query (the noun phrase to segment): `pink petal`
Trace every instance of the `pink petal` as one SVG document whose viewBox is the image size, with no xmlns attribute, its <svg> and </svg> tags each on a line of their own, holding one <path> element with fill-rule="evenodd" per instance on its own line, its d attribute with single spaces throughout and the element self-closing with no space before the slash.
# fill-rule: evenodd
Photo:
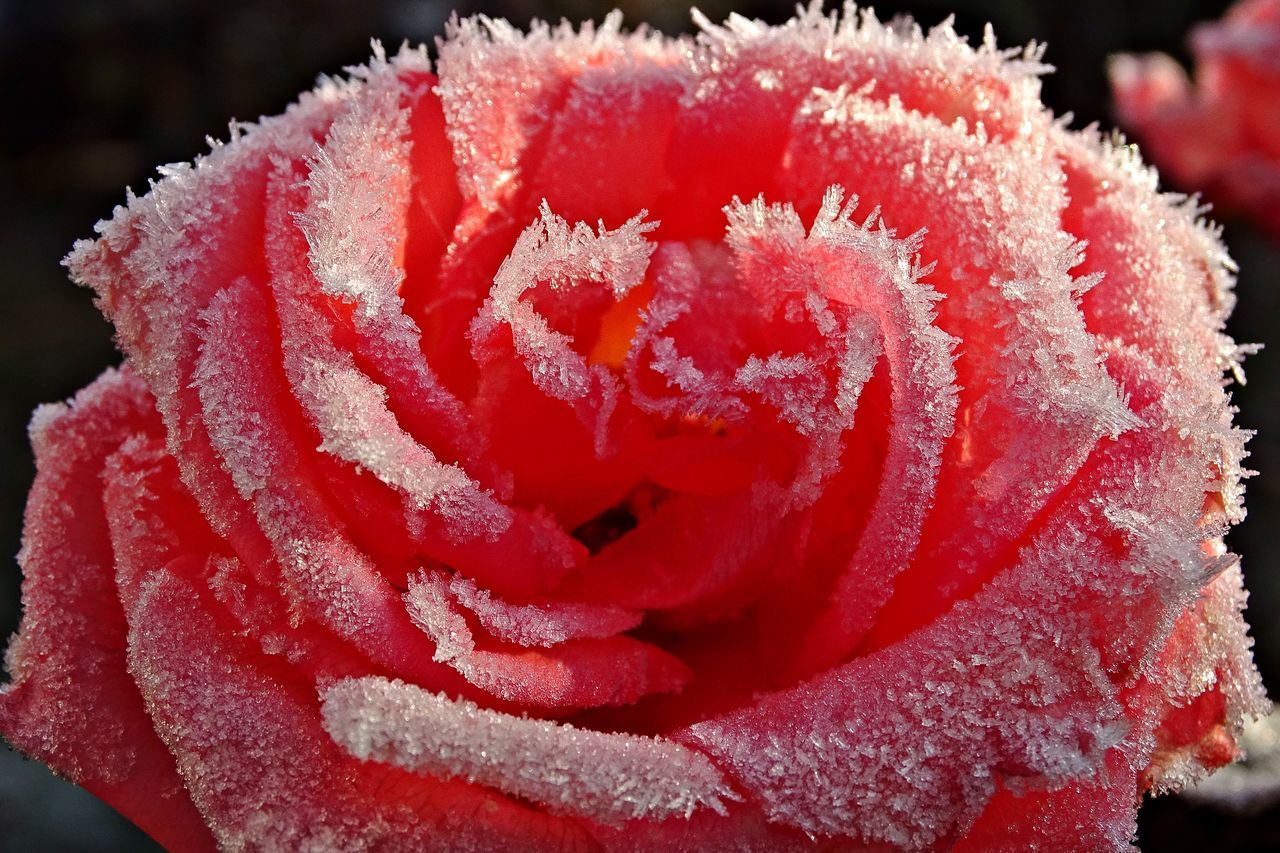
<svg viewBox="0 0 1280 853">
<path fill-rule="evenodd" d="M 213 840 L 191 803 L 168 751 L 153 731 L 137 688 L 125 668 L 125 621 L 116 592 L 114 559 L 102 502 L 100 476 L 107 458 L 129 435 L 155 433 L 157 426 L 146 386 L 130 372 L 108 371 L 67 405 L 46 406 L 36 411 L 31 430 L 38 474 L 27 506 L 22 554 L 24 615 L 20 631 L 5 659 L 13 680 L 0 691 L 0 731 L 11 744 L 107 801 L 169 849 L 187 851 L 213 850 Z"/>
<path fill-rule="evenodd" d="M 627 705 L 650 693 L 679 690 L 688 679 L 688 669 L 675 657 L 650 644 L 619 635 L 565 639 L 546 648 L 529 648 L 475 637 L 464 616 L 462 607 L 440 573 L 427 573 L 412 580 L 404 601 L 411 619 L 436 643 L 435 659 L 453 667 L 472 684 L 507 702 L 557 709 L 587 709 L 605 705 Z"/>
<path fill-rule="evenodd" d="M 270 676 L 271 668 L 254 664 L 254 656 L 228 639 L 201 606 L 197 591 L 179 577 L 161 569 L 144 583 L 136 601 L 130 603 L 130 667 L 144 694 L 158 732 L 175 755 L 187 789 L 222 847 L 267 846 L 297 849 L 315 845 L 341 849 L 421 850 L 446 837 L 452 847 L 485 849 L 517 843 L 530 849 L 596 849 L 588 834 L 572 824 L 542 815 L 473 786 L 412 776 L 392 769 L 363 765 L 345 756 L 323 731 L 315 699 Z"/>
<path fill-rule="evenodd" d="M 630 818 L 686 817 L 702 807 L 722 812 L 724 799 L 735 799 L 718 770 L 703 755 L 667 740 L 596 732 L 553 723 L 512 717 L 446 698 L 403 683 L 371 678 L 341 681 L 324 693 L 325 727 L 335 740 L 361 759 L 390 763 L 416 772 L 446 777 L 460 777 L 541 803 L 553 812 L 588 817 L 610 823 Z"/>
</svg>

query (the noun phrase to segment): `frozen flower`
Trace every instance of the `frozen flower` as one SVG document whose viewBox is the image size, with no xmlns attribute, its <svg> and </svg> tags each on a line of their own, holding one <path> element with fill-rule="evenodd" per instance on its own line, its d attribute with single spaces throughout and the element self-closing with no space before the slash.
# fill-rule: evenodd
<svg viewBox="0 0 1280 853">
<path fill-rule="evenodd" d="M 1231 261 L 1191 204 L 1160 194 L 1132 150 L 1065 128 L 1039 102 L 1040 51 L 968 46 L 947 24 L 928 32 L 852 10 L 827 18 L 815 7 L 776 29 L 736 17 L 682 41 L 604 26 L 516 29 L 486 18 L 452 22 L 436 63 L 410 49 L 322 85 L 281 116 L 243 127 L 195 165 L 174 167 L 73 250 L 67 265 L 115 325 L 126 360 L 67 404 L 39 409 L 31 430 L 39 468 L 26 513 L 24 624 L 7 657 L 13 681 L 0 695 L 0 728 L 15 746 L 102 796 L 172 849 L 619 849 L 1129 848 L 1139 791 L 1171 789 L 1233 759 L 1242 720 L 1265 707 L 1241 618 L 1241 576 L 1221 537 L 1240 516 L 1243 442 L 1220 379 L 1238 353 L 1221 328 L 1231 305 Z"/>
<path fill-rule="evenodd" d="M 1201 191 L 1226 210 L 1247 214 L 1274 233 L 1280 233 L 1280 3 L 1275 0 L 1242 0 L 1219 22 L 1201 25 L 1192 32 L 1191 47 L 1196 60 L 1194 85 L 1176 61 L 1164 54 L 1116 56 L 1110 68 L 1119 122 L 1133 131 L 1157 164 L 1183 189 Z"/>
</svg>

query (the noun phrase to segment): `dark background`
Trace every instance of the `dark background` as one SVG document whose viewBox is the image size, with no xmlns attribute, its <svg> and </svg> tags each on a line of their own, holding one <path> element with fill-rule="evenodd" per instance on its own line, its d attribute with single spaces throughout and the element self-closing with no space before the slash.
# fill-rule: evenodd
<svg viewBox="0 0 1280 853">
<path fill-rule="evenodd" d="M 155 165 L 188 159 L 205 150 L 205 135 L 225 138 L 227 120 L 277 113 L 320 74 L 367 59 L 371 36 L 389 44 L 434 40 L 451 10 L 488 13 L 524 25 L 532 18 L 599 19 L 613 2 L 506 0 L 449 3 L 432 0 L 183 3 L 161 0 L 0 0 L 0 364 L 0 642 L 18 626 L 20 576 L 16 565 L 23 501 L 34 472 L 24 431 L 34 405 L 68 397 L 117 360 L 106 324 L 91 305 L 90 294 L 69 284 L 58 263 L 73 243 L 122 200 L 125 185 L 143 191 Z M 1220 16 L 1227 3 L 1182 0 L 1082 0 L 1020 4 L 1012 0 L 923 0 L 875 4 L 882 19 L 905 11 L 930 26 L 954 11 L 958 30 L 976 41 L 989 20 L 1004 47 L 1035 40 L 1049 42 L 1047 60 L 1059 69 L 1045 81 L 1045 100 L 1057 113 L 1074 112 L 1076 127 L 1095 121 L 1111 126 L 1105 59 L 1116 51 L 1164 50 L 1186 62 L 1185 35 L 1193 23 Z M 1250 464 L 1263 474 L 1249 484 L 1250 517 L 1231 535 L 1231 545 L 1244 558 L 1259 665 L 1268 684 L 1280 685 L 1280 575 L 1266 537 L 1280 521 L 1280 406 L 1280 336 L 1272 330 L 1280 315 L 1280 250 L 1245 222 L 1227 221 L 1226 239 L 1241 267 L 1238 308 L 1231 330 L 1238 340 L 1272 345 L 1247 363 L 1249 385 L 1235 390 L 1242 425 L 1259 430 Z M 0 851 L 136 851 L 155 848 L 144 836 L 94 798 L 0 746 Z M 1240 818 L 1168 796 L 1143 807 L 1140 840 L 1147 851 L 1280 849 L 1280 811 Z M 687 8 L 655 0 L 620 0 L 629 26 L 645 22 L 672 34 L 690 30 Z M 793 14 L 791 2 L 704 0 L 698 5 L 715 21 L 731 10 L 777 23 Z"/>
</svg>

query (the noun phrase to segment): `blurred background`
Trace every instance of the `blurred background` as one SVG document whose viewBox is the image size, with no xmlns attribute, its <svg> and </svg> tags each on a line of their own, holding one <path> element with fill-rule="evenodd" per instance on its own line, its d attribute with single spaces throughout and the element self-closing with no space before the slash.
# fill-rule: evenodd
<svg viewBox="0 0 1280 853">
<path fill-rule="evenodd" d="M 216 4 L 164 0 L 0 0 L 0 319 L 0 641 L 16 629 L 20 613 L 20 578 L 16 563 L 24 498 L 34 473 L 25 434 L 29 413 L 37 403 L 66 398 L 116 361 L 108 327 L 91 304 L 90 294 L 69 284 L 59 263 L 72 244 L 123 199 L 125 185 L 142 191 L 157 164 L 188 159 L 206 149 L 205 136 L 225 137 L 228 119 L 278 113 L 321 72 L 334 72 L 368 57 L 371 36 L 388 43 L 433 41 L 451 11 L 488 13 L 524 25 L 532 18 L 600 19 L 616 2 L 509 0 L 441 2 L 437 0 L 221 0 Z M 920 0 L 874 4 L 881 18 L 908 13 L 928 26 L 954 12 L 957 29 L 975 42 L 991 21 L 1003 47 L 1044 40 L 1056 72 L 1045 80 L 1045 100 L 1057 113 L 1073 112 L 1076 127 L 1092 122 L 1112 125 L 1104 63 L 1114 52 L 1162 50 L 1186 63 L 1185 36 L 1194 23 L 1220 16 L 1229 3 L 1183 0 L 1075 0 L 1071 3 L 1000 0 Z M 1249 465 L 1262 473 L 1248 484 L 1249 518 L 1233 532 L 1230 543 L 1244 558 L 1259 668 L 1274 693 L 1280 692 L 1280 554 L 1267 544 L 1280 520 L 1280 364 L 1280 248 L 1241 221 L 1227 221 L 1226 239 L 1241 268 L 1238 310 L 1230 330 L 1237 340 L 1271 345 L 1246 364 L 1250 384 L 1234 390 L 1242 425 L 1258 430 Z M 141 851 L 157 849 L 148 839 L 96 799 L 0 745 L 0 851 Z M 1140 818 L 1140 844 L 1146 850 L 1280 850 L 1280 807 L 1273 805 L 1249 815 L 1232 814 L 1178 796 L 1148 802 Z M 672 34 L 691 30 L 686 5 L 656 0 L 616 0 L 630 26 L 646 23 Z M 792 16 L 793 3 L 756 0 L 704 0 L 698 5 L 715 21 L 734 11 L 776 23 Z"/>
</svg>

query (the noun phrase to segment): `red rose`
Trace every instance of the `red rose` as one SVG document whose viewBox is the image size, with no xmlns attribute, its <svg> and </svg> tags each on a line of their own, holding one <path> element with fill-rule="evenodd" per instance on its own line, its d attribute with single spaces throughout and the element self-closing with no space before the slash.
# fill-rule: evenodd
<svg viewBox="0 0 1280 853">
<path fill-rule="evenodd" d="M 1280 0 L 1244 0 L 1232 8 L 1221 22 L 1200 25 L 1194 30 L 1190 45 L 1197 66 L 1194 86 L 1177 62 L 1165 54 L 1115 57 L 1110 69 L 1120 124 L 1132 129 L 1156 163 L 1183 187 L 1204 191 L 1217 205 L 1252 216 L 1273 232 L 1280 233 L 1280 65 L 1277 60 L 1280 43 Z"/>
<path fill-rule="evenodd" d="M 452 24 L 434 73 L 423 52 L 404 51 L 321 88 L 132 199 L 68 258 L 73 278 L 94 288 L 128 358 L 68 404 L 40 409 L 31 428 L 39 470 L 27 511 L 23 629 L 8 654 L 13 683 L 0 694 L 0 727 L 11 742 L 109 801 L 172 849 L 489 849 L 1128 848 L 1139 792 L 1176 787 L 1233 758 L 1241 718 L 1264 707 L 1241 616 L 1240 572 L 1220 538 L 1240 515 L 1243 442 L 1219 379 L 1238 352 L 1220 330 L 1230 306 L 1231 262 L 1191 205 L 1156 193 L 1154 176 L 1128 150 L 1065 128 L 1039 103 L 1039 52 L 970 48 L 945 24 L 927 34 L 857 12 L 827 19 L 814 9 L 778 29 L 736 18 L 689 41 L 568 26 L 522 34 L 485 18 Z"/>
</svg>

